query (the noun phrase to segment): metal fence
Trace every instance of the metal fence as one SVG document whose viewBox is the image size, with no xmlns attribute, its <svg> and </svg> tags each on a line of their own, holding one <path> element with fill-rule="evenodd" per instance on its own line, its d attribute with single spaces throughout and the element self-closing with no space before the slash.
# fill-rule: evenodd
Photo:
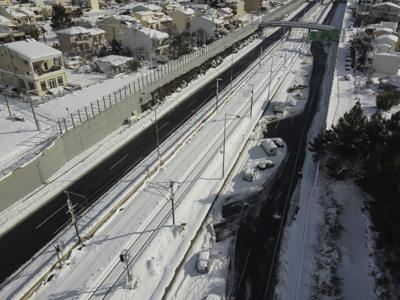
<svg viewBox="0 0 400 300">
<path fill-rule="evenodd" d="M 157 68 L 116 90 L 102 97 L 95 100 L 89 104 L 75 111 L 70 113 L 65 117 L 57 120 L 57 126 L 60 134 L 61 134 L 100 114 L 114 105 L 120 102 L 136 98 L 133 96 L 137 95 L 136 100 L 144 93 L 149 93 L 168 82 L 190 70 L 194 63 L 198 65 L 240 40 L 257 30 L 259 22 L 255 21 L 250 24 L 235 31 L 191 53 L 182 56 L 163 65 L 158 66 Z"/>
</svg>

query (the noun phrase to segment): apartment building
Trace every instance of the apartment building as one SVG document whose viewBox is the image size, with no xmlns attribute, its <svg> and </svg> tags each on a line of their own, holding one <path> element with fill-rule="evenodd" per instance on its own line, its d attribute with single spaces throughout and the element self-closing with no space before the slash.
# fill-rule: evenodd
<svg viewBox="0 0 400 300">
<path fill-rule="evenodd" d="M 107 42 L 105 36 L 105 31 L 99 28 L 86 28 L 77 26 L 79 27 L 73 27 L 61 30 L 57 32 L 57 36 L 59 40 L 60 49 L 64 54 L 73 55 L 89 55 L 97 53 L 100 49 L 107 46 Z"/>
<path fill-rule="evenodd" d="M 224 22 L 221 20 L 217 18 L 206 15 L 202 16 L 199 16 L 195 17 L 190 20 L 190 32 L 193 33 L 197 33 L 201 31 L 205 36 L 205 40 L 211 40 L 215 38 L 215 36 L 223 32 L 225 28 L 224 27 Z"/>
<path fill-rule="evenodd" d="M 44 44 L 31 39 L 22 41 L 18 41 L 0 45 L 0 78 L 2 82 L 16 87 L 23 91 L 28 91 L 40 96 L 46 94 L 49 90 L 64 86 L 68 83 L 65 71 L 61 52 Z"/>
<path fill-rule="evenodd" d="M 382 21 L 395 22 L 399 22 L 400 20 L 400 5 L 394 3 L 388 2 L 382 2 L 384 3 L 379 3 L 372 5 L 369 11 L 369 17 L 368 17 L 370 21 Z"/>
</svg>

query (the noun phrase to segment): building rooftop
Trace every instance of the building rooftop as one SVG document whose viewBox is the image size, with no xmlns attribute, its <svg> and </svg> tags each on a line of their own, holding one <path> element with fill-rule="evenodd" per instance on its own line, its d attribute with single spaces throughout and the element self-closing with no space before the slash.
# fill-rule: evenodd
<svg viewBox="0 0 400 300">
<path fill-rule="evenodd" d="M 167 33 L 152 29 L 143 27 L 144 28 L 140 28 L 139 30 L 148 36 L 152 39 L 159 40 L 163 40 L 168 38 L 169 36 Z"/>
<path fill-rule="evenodd" d="M 122 56 L 118 55 L 107 55 L 109 56 L 102 57 L 97 59 L 97 61 L 103 62 L 107 62 L 111 64 L 113 66 L 118 66 L 126 64 L 129 60 L 130 61 L 134 59 L 131 57 Z"/>
<path fill-rule="evenodd" d="M 90 33 L 90 30 L 86 28 L 79 26 L 75 26 L 77 27 L 72 27 L 57 31 L 57 33 L 59 33 L 67 35 L 71 35 L 86 34 Z"/>
<path fill-rule="evenodd" d="M 381 3 L 378 3 L 371 6 L 375 8 L 377 7 L 388 6 L 389 6 L 393 8 L 395 8 L 400 9 L 400 6 L 390 2 L 385 2 Z"/>
<path fill-rule="evenodd" d="M 35 60 L 42 59 L 48 57 L 59 56 L 63 54 L 60 51 L 53 48 L 35 40 L 31 39 L 26 40 L 13 42 L 5 44 L 6 47 L 21 56 L 30 60 Z"/>
</svg>

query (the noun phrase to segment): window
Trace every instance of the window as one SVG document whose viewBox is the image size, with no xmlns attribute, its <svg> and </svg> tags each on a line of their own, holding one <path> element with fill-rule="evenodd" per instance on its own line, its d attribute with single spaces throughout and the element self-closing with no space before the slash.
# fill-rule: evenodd
<svg viewBox="0 0 400 300">
<path fill-rule="evenodd" d="M 47 70 L 48 70 L 48 65 L 46 61 L 44 64 L 44 69 Z"/>
<path fill-rule="evenodd" d="M 31 81 L 29 81 L 28 84 L 29 84 L 29 88 L 30 90 L 34 90 L 35 88 L 35 86 L 33 82 Z"/>
<path fill-rule="evenodd" d="M 48 79 L 48 84 L 50 89 L 56 88 L 57 86 L 56 80 L 54 78 L 49 80 Z"/>
<path fill-rule="evenodd" d="M 62 86 L 64 84 L 63 79 L 61 76 L 57 78 L 58 85 L 60 86 L 61 85 Z"/>
<path fill-rule="evenodd" d="M 47 82 L 44 81 L 40 82 L 40 84 L 42 91 L 46 91 L 47 89 L 46 83 Z"/>
</svg>

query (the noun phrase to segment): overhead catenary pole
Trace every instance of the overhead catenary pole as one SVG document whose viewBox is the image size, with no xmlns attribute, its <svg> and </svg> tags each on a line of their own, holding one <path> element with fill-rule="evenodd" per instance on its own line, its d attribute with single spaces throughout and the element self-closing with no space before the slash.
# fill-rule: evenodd
<svg viewBox="0 0 400 300">
<path fill-rule="evenodd" d="M 273 55 L 271 59 L 271 64 L 270 75 L 268 89 L 268 99 L 269 103 L 271 101 L 270 96 L 270 92 L 272 79 L 273 65 Z"/>
<path fill-rule="evenodd" d="M 7 107 L 10 119 L 12 116 L 8 100 L 7 96 L 4 94 L 4 96 Z"/>
<path fill-rule="evenodd" d="M 216 81 L 216 110 L 218 109 L 219 95 L 219 81 L 223 79 L 217 78 Z"/>
<path fill-rule="evenodd" d="M 32 112 L 36 127 L 39 132 L 40 130 L 40 126 L 36 116 L 34 108 L 29 93 L 27 93 L 28 102 L 29 102 Z"/>
<path fill-rule="evenodd" d="M 174 227 L 176 225 L 175 216 L 175 206 L 174 199 L 175 195 L 174 188 L 174 183 L 171 179 L 170 182 L 170 197 L 172 209 L 172 218 Z"/>
<path fill-rule="evenodd" d="M 67 201 L 68 213 L 70 213 L 71 217 L 71 221 L 74 226 L 78 240 L 80 245 L 84 246 L 79 230 L 77 224 L 76 216 L 75 215 L 74 208 L 70 199 L 70 193 L 67 191 L 64 192 L 67 194 Z"/>
<path fill-rule="evenodd" d="M 240 116 L 239 115 L 225 114 L 224 117 L 224 122 L 223 139 L 223 149 L 222 166 L 222 178 L 224 178 L 225 174 L 225 159 L 226 141 L 226 126 L 227 116 L 231 116 L 236 118 L 240 118 Z"/>
<path fill-rule="evenodd" d="M 253 108 L 254 94 L 254 84 L 248 84 L 250 85 L 252 89 L 251 90 L 250 109 L 250 118 L 252 115 Z"/>
<path fill-rule="evenodd" d="M 160 145 L 158 129 L 158 124 L 157 113 L 156 108 L 154 108 L 155 120 L 155 130 L 156 134 L 157 150 L 159 164 L 161 164 L 160 146 Z"/>
</svg>

